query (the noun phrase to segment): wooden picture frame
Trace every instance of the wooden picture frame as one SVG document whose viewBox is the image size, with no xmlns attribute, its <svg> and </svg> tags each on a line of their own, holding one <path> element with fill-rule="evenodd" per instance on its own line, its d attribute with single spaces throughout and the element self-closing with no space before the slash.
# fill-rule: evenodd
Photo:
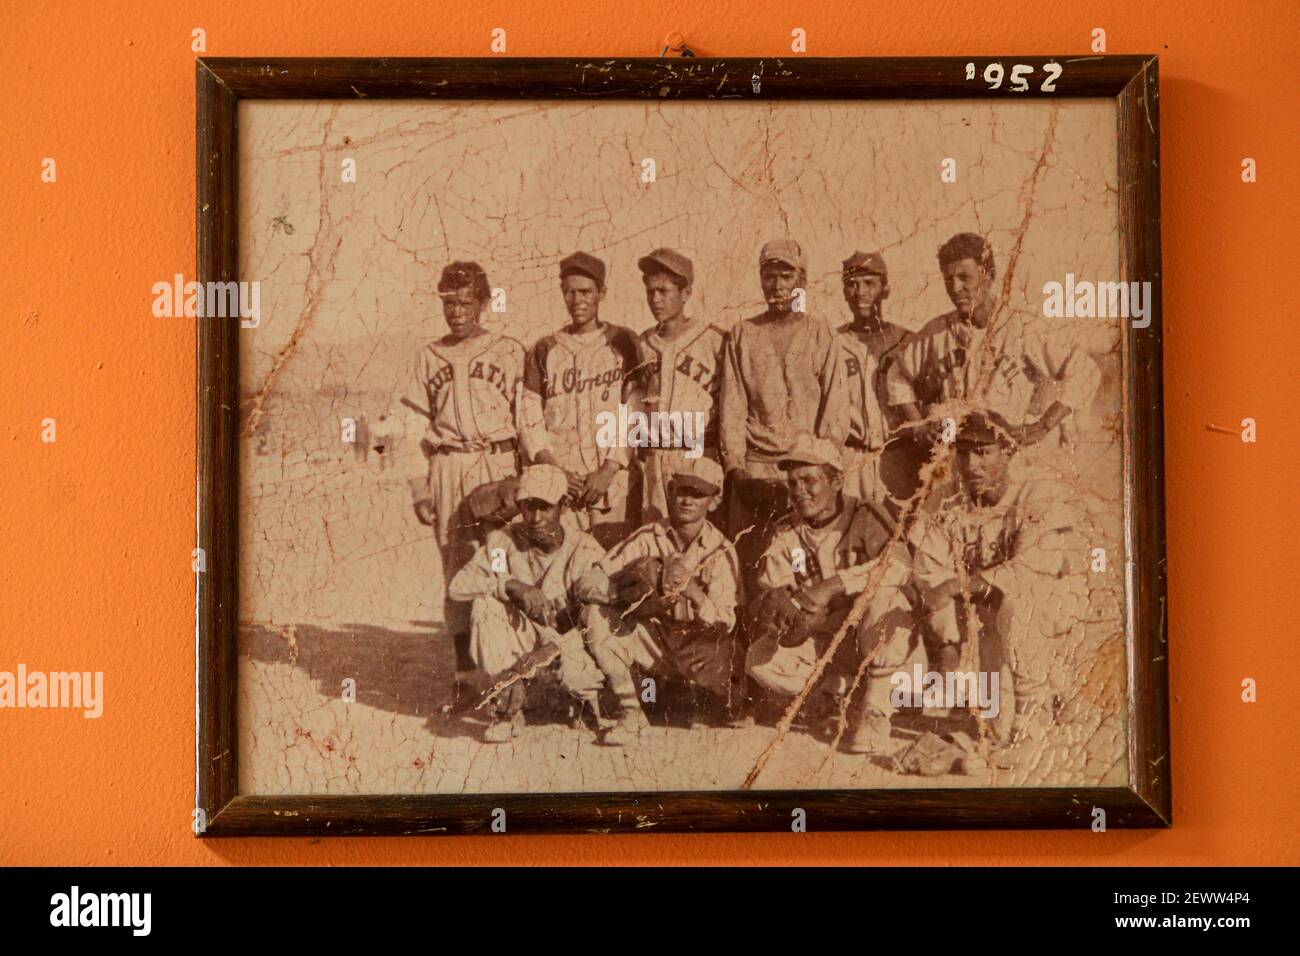
<svg viewBox="0 0 1300 956">
<path fill-rule="evenodd" d="M 206 569 L 197 574 L 196 807 L 203 811 L 202 835 L 488 834 L 494 808 L 506 808 L 510 833 L 713 831 L 790 831 L 792 809 L 802 807 L 816 830 L 1038 828 L 1087 828 L 1103 807 L 1107 828 L 1167 827 L 1171 824 L 1162 396 L 1162 338 L 1157 58 L 1147 55 L 1082 57 L 666 59 L 306 59 L 204 58 L 197 61 L 197 278 L 200 283 L 237 281 L 239 101 L 247 99 L 531 99 L 716 100 L 721 110 L 733 99 L 941 99 L 1114 98 L 1117 102 L 1121 279 L 1151 282 L 1151 325 L 1140 329 L 1124 324 L 1122 358 L 1122 425 L 1127 647 L 1126 728 L 1130 786 L 1111 788 L 928 789 L 474 795 L 250 796 L 238 793 L 237 677 L 239 474 L 239 322 L 234 319 L 199 319 L 197 340 L 197 544 L 206 556 Z M 995 89 L 980 73 L 991 63 L 1027 66 L 1028 88 L 1002 81 Z"/>
</svg>

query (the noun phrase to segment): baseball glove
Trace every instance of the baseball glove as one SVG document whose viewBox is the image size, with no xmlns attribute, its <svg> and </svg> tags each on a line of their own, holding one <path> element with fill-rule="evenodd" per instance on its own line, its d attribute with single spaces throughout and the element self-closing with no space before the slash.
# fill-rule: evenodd
<svg viewBox="0 0 1300 956">
<path fill-rule="evenodd" d="M 499 527 L 509 523 L 519 512 L 516 502 L 517 477 L 509 477 L 501 480 L 485 483 L 472 490 L 466 498 L 466 506 L 473 521 L 488 523 L 492 526 Z"/>
<path fill-rule="evenodd" d="M 793 647 L 801 645 L 808 638 L 808 617 L 795 601 L 790 588 L 773 588 L 763 592 L 751 607 L 751 633 L 755 640 L 769 638 L 784 646 Z"/>
<path fill-rule="evenodd" d="M 624 608 L 623 617 L 635 619 L 671 620 L 677 600 L 665 596 L 663 592 L 663 559 L 653 556 L 646 556 L 632 562 L 611 578 L 611 597 L 613 605 Z"/>
<path fill-rule="evenodd" d="M 659 594 L 662 582 L 663 562 L 661 558 L 653 556 L 647 556 L 634 560 L 610 577 L 611 602 L 618 606 L 627 606 L 643 602 Z"/>
</svg>

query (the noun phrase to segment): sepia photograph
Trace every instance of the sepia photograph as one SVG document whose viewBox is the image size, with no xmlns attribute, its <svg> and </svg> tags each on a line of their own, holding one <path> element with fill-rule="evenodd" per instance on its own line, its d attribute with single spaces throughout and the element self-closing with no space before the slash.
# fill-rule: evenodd
<svg viewBox="0 0 1300 956">
<path fill-rule="evenodd" d="M 1022 938 L 1150 928 L 1249 929 L 1281 898 L 1267 869 L 1299 863 L 1293 678 L 1300 457 L 1285 262 L 1296 241 L 1300 179 L 1288 174 L 1297 128 L 1294 0 L 1255 0 L 1247 16 L 1204 0 L 1152 4 L 917 0 L 904 4 L 701 0 L 636 9 L 580 0 L 348 5 L 105 1 L 16 11 L 0 38 L 12 115 L 3 192 L 7 317 L 3 621 L 0 661 L 0 884 L 0 918 L 12 932 L 93 928 L 124 937 L 246 936 L 378 940 L 403 928 L 384 913 L 442 912 L 526 944 L 576 900 L 641 900 L 808 899 L 852 912 L 868 883 L 881 939 L 966 938 L 933 918 L 939 893 L 970 913 L 1009 913 Z M 628 936 L 627 906 L 585 905 L 586 925 Z M 712 921 L 734 946 L 760 919 Z"/>
<path fill-rule="evenodd" d="M 1127 692 L 1120 366 L 1122 324 L 1143 322 L 1143 288 L 1121 281 L 1114 100 L 1011 101 L 562 102 L 242 102 L 239 107 L 239 279 L 260 284 L 260 315 L 239 332 L 239 792 L 250 794 L 458 794 L 995 787 L 1114 787 L 1129 783 L 1124 703 Z"/>
</svg>

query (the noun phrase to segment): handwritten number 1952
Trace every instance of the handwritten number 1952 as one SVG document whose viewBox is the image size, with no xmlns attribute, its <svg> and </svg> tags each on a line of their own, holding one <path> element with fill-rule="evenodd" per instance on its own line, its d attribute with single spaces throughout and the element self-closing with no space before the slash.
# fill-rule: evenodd
<svg viewBox="0 0 1300 956">
<path fill-rule="evenodd" d="M 1026 92 L 1029 88 L 1029 77 L 1035 72 L 1033 67 L 1025 64 L 1015 64 L 1010 71 L 1008 90 L 1015 92 Z M 991 90 L 999 89 L 1008 77 L 1002 63 L 995 62 L 989 64 L 983 71 L 982 77 Z M 1046 76 L 1040 88 L 1044 92 L 1055 92 L 1055 83 L 1064 70 L 1059 64 L 1049 63 L 1043 67 Z M 976 79 L 976 64 L 970 61 L 966 66 L 966 80 Z"/>
</svg>

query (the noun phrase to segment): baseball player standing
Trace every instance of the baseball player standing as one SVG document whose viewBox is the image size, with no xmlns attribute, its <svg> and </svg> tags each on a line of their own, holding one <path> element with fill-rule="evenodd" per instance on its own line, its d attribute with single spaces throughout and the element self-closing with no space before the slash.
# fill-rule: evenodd
<svg viewBox="0 0 1300 956">
<path fill-rule="evenodd" d="M 639 336 L 636 390 L 640 408 L 649 414 L 661 413 L 689 423 L 690 437 L 699 446 L 688 453 L 686 449 L 644 448 L 640 455 L 643 492 L 642 519 L 645 523 L 668 519 L 668 488 L 674 469 L 689 459 L 703 456 L 719 462 L 718 433 L 718 405 L 726 333 L 717 326 L 684 313 L 693 288 L 694 272 L 692 260 L 672 249 L 660 248 L 639 259 L 648 306 L 657 324 Z"/>
<path fill-rule="evenodd" d="M 795 309 L 806 288 L 806 266 L 802 248 L 793 240 L 773 240 L 762 246 L 759 258 L 760 281 L 767 307 L 764 313 L 736 324 L 726 339 L 720 411 L 721 454 L 731 488 L 727 531 L 736 545 L 746 585 L 751 582 L 773 521 L 786 510 L 786 489 L 778 464 L 800 434 L 811 433 L 842 446 L 848 434 L 849 414 L 841 377 L 840 345 L 829 325 L 818 317 Z"/>
<path fill-rule="evenodd" d="M 1086 352 L 1066 338 L 1042 334 L 1018 313 L 1000 310 L 993 290 L 996 271 L 990 244 L 980 234 L 962 233 L 951 237 L 939 250 L 938 259 L 947 292 L 955 308 L 905 338 L 892 352 L 886 373 L 887 398 L 924 446 L 933 446 L 945 430 L 944 416 L 959 420 L 973 407 L 998 412 L 1012 430 L 1012 438 L 1021 446 L 1037 443 L 1058 427 L 1088 400 L 1097 384 L 1099 371 Z"/>
<path fill-rule="evenodd" d="M 888 492 L 880 479 L 880 455 L 891 433 L 902 421 L 902 416 L 889 405 L 885 383 L 884 358 L 906 334 L 905 328 L 882 319 L 882 306 L 890 291 L 886 265 L 881 253 L 857 251 L 842 263 L 843 294 L 853 319 L 838 329 L 845 364 L 844 381 L 847 390 L 850 421 L 845 457 L 844 492 L 850 496 L 880 502 L 889 502 Z"/>
<path fill-rule="evenodd" d="M 469 561 L 448 584 L 449 595 L 470 605 L 471 634 L 470 651 L 476 663 L 489 675 L 496 679 L 544 643 L 558 648 L 559 678 L 568 691 L 594 709 L 604 677 L 586 651 L 577 625 L 581 612 L 574 588 L 581 576 L 603 557 L 603 549 L 588 535 L 560 522 L 569 488 L 568 475 L 552 465 L 537 465 L 524 469 L 517 483 L 517 498 L 522 516 L 504 528 L 491 531 Z M 519 678 L 499 692 L 484 740 L 489 743 L 508 743 L 524 726 L 525 683 Z"/>
<path fill-rule="evenodd" d="M 601 447 L 596 440 L 599 414 L 606 411 L 617 417 L 628 379 L 636 368 L 636 336 L 630 329 L 601 322 L 598 311 L 605 296 L 606 263 L 582 251 L 563 258 L 560 264 L 560 286 L 571 321 L 568 326 L 537 341 L 527 355 L 521 397 L 530 461 L 558 466 L 567 474 L 569 491 L 579 525 L 607 546 L 627 535 L 630 450 L 623 446 Z"/>
<path fill-rule="evenodd" d="M 410 440 L 403 442 L 417 520 L 434 528 L 442 560 L 444 582 L 450 580 L 471 556 L 474 547 L 473 522 L 466 514 L 465 497 L 480 484 L 516 474 L 516 393 L 524 368 L 524 347 L 513 339 L 483 330 L 480 320 L 492 294 L 484 270 L 475 262 L 453 262 L 445 267 L 437 284 L 449 333 L 420 350 L 402 403 L 414 413 Z M 475 666 L 469 652 L 469 607 L 447 595 L 444 604 L 445 625 L 455 641 L 456 669 L 452 706 L 464 703 Z"/>
</svg>

